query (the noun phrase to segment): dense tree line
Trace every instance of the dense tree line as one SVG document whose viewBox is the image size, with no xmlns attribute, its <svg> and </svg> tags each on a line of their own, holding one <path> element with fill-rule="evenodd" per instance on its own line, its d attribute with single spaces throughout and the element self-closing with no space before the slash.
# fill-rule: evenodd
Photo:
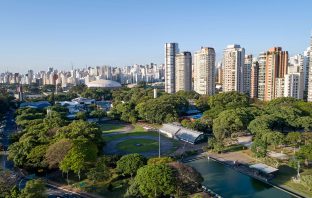
<svg viewBox="0 0 312 198">
<path fill-rule="evenodd" d="M 78 120 L 71 122 L 66 121 L 62 113 L 64 110 L 63 108 L 54 106 L 47 115 L 44 110 L 30 109 L 32 108 L 20 109 L 16 111 L 16 119 L 22 130 L 18 135 L 15 142 L 9 146 L 9 158 L 14 162 L 15 166 L 21 167 L 33 170 L 44 169 L 59 169 L 66 173 L 72 171 L 80 177 L 82 172 L 88 167 L 92 167 L 92 163 L 95 162 L 100 149 L 102 149 L 103 143 L 101 131 L 96 124 L 86 122 L 82 120 Z"/>
<path fill-rule="evenodd" d="M 121 174 L 130 176 L 132 178 L 130 181 L 130 185 L 125 196 L 128 197 L 169 197 L 174 195 L 178 197 L 183 197 L 192 194 L 196 192 L 200 189 L 203 179 L 199 173 L 193 168 L 179 162 L 176 162 L 172 159 L 168 157 L 156 158 L 152 158 L 147 161 L 144 157 L 138 154 L 130 154 L 122 157 L 117 163 L 117 171 Z"/>
<path fill-rule="evenodd" d="M 312 103 L 292 98 L 278 98 L 268 102 L 252 102 L 247 95 L 236 93 L 238 92 L 227 92 L 208 97 L 206 96 L 202 96 L 195 102 L 199 107 L 207 109 L 203 112 L 203 117 L 198 121 L 192 122 L 183 120 L 182 125 L 187 125 L 194 128 L 196 128 L 195 122 L 201 122 L 204 120 L 212 125 L 212 130 L 214 137 L 209 139 L 208 146 L 215 149 L 217 151 L 222 151 L 226 145 L 238 136 L 250 133 L 254 136 L 254 143 L 251 149 L 258 157 L 264 157 L 267 151 L 267 147 L 271 145 L 274 147 L 284 144 L 292 145 L 297 147 L 302 146 L 307 146 L 312 143 L 309 140 L 312 135 Z"/>
<path fill-rule="evenodd" d="M 176 94 L 167 94 L 160 91 L 157 98 L 153 98 L 153 90 L 136 87 L 132 89 L 127 89 L 127 88 L 119 90 L 113 92 L 113 108 L 110 113 L 112 117 L 120 119 L 127 122 L 135 122 L 140 119 L 152 123 L 157 123 L 170 122 L 177 121 L 180 116 L 187 110 L 188 106 L 188 102 L 181 92 Z"/>
</svg>

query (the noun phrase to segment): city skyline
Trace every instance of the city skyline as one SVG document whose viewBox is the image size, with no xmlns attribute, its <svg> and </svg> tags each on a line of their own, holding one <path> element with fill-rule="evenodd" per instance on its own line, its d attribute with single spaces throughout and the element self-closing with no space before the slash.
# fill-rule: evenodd
<svg viewBox="0 0 312 198">
<path fill-rule="evenodd" d="M 312 2 L 308 1 L 293 2 L 270 2 L 270 6 L 266 5 L 265 1 L 257 2 L 240 1 L 234 2 L 224 0 L 216 2 L 195 1 L 187 4 L 183 1 L 140 2 L 140 4 L 133 4 L 133 1 L 95 1 L 91 3 L 84 1 L 50 2 L 30 1 L 24 2 L 4 1 L 0 2 L 0 20 L 4 30 L 1 34 L 0 41 L 2 45 L 0 52 L 0 72 L 10 71 L 24 73 L 30 69 L 38 71 L 51 67 L 58 69 L 83 68 L 87 66 L 108 65 L 121 67 L 126 65 L 154 63 L 160 64 L 164 62 L 163 42 L 176 42 L 180 44 L 180 50 L 194 52 L 202 46 L 212 46 L 216 51 L 216 60 L 221 61 L 222 53 L 228 44 L 239 44 L 246 49 L 246 54 L 252 54 L 257 56 L 271 47 L 280 46 L 289 51 L 290 56 L 303 52 L 309 45 L 308 39 L 311 33 L 312 27 L 308 20 L 312 18 L 309 8 Z M 284 15 L 280 15 L 278 21 L 272 17 L 276 9 L 283 10 Z M 294 15 L 290 14 L 296 10 L 301 10 Z M 230 20 L 234 14 L 236 20 Z"/>
</svg>

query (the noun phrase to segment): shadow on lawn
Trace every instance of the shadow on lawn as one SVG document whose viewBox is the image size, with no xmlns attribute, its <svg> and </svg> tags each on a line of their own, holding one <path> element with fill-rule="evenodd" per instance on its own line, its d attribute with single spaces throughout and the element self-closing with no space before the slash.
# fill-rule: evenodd
<svg viewBox="0 0 312 198">
<path fill-rule="evenodd" d="M 294 177 L 297 175 L 297 170 L 296 170 L 293 168 L 286 165 L 282 165 L 278 167 L 279 170 L 277 174 L 279 174 L 272 180 L 275 184 L 282 185 L 289 181 Z"/>
</svg>

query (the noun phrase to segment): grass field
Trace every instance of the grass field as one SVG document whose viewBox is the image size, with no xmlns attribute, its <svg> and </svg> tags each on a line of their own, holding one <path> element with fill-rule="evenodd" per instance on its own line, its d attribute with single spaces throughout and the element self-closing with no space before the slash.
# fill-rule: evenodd
<svg viewBox="0 0 312 198">
<path fill-rule="evenodd" d="M 125 127 L 125 125 L 123 124 L 102 124 L 101 127 L 102 132 L 105 133 L 109 133 L 119 131 Z"/>
<path fill-rule="evenodd" d="M 295 192 L 297 192 L 306 196 L 307 197 L 312 197 L 312 192 L 310 191 L 305 187 L 299 183 L 296 183 L 292 181 L 292 177 L 295 176 L 296 176 L 296 170 L 287 166 L 283 165 L 284 166 L 280 166 L 279 169 L 277 177 L 272 180 L 272 182 L 279 185 L 283 185 Z M 312 175 L 312 169 L 304 169 L 301 175 Z"/>
<path fill-rule="evenodd" d="M 147 139 L 143 139 L 140 138 L 136 139 L 132 139 L 126 140 L 117 144 L 117 149 L 122 150 L 120 151 L 125 151 L 129 152 L 134 153 L 146 152 L 156 150 L 158 149 L 158 141 Z"/>
<path fill-rule="evenodd" d="M 156 132 L 150 132 L 144 131 L 143 127 L 142 127 L 139 125 L 135 125 L 133 130 L 128 133 L 124 133 L 109 135 L 109 131 L 108 133 L 107 131 L 105 136 L 103 136 L 104 140 L 108 142 L 109 141 L 115 140 L 120 138 L 134 136 L 143 136 L 141 135 L 148 136 L 158 136 L 158 133 Z"/>
</svg>

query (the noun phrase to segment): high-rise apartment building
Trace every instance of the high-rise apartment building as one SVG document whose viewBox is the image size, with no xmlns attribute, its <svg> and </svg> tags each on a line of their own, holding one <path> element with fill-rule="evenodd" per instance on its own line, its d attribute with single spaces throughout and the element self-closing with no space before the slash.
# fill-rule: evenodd
<svg viewBox="0 0 312 198">
<path fill-rule="evenodd" d="M 312 102 L 312 36 L 311 34 L 310 46 L 310 50 L 311 48 L 309 55 L 310 59 L 309 68 L 308 86 L 308 92 L 307 101 Z"/>
<path fill-rule="evenodd" d="M 308 47 L 307 50 L 304 51 L 304 55 L 303 68 L 304 87 L 304 99 L 308 98 L 307 97 L 308 86 L 309 78 L 310 61 L 310 59 L 311 47 Z"/>
<path fill-rule="evenodd" d="M 192 89 L 192 56 L 190 52 L 179 52 L 181 53 L 177 53 L 175 59 L 175 91 L 177 92 L 181 90 L 186 91 L 191 91 Z"/>
<path fill-rule="evenodd" d="M 280 91 L 285 89 L 281 87 L 283 84 L 281 78 L 285 78 L 283 77 L 287 74 L 288 56 L 288 52 L 286 51 L 282 51 L 282 47 L 272 47 L 266 54 L 266 59 L 265 80 L 264 100 L 269 101 L 273 99 L 281 96 Z"/>
<path fill-rule="evenodd" d="M 258 99 L 260 100 L 264 100 L 265 83 L 266 66 L 266 53 L 260 53 L 258 59 L 258 91 Z"/>
<path fill-rule="evenodd" d="M 213 95 L 215 92 L 215 58 L 216 57 L 214 48 L 206 47 L 202 47 L 200 50 L 195 52 L 194 55 L 194 91 L 195 91 L 200 94 Z"/>
<path fill-rule="evenodd" d="M 303 76 L 302 78 L 303 73 L 301 72 L 299 72 L 295 73 L 285 74 L 284 87 L 284 97 L 291 97 L 299 99 L 302 99 L 303 97 Z"/>
<path fill-rule="evenodd" d="M 259 65 L 258 61 L 254 60 L 255 61 L 252 61 L 251 69 L 250 80 L 250 97 L 253 98 L 258 98 L 258 86 L 259 70 Z"/>
<path fill-rule="evenodd" d="M 165 91 L 168 93 L 175 93 L 175 57 L 179 50 L 178 48 L 178 44 L 176 43 L 166 43 L 165 46 Z"/>
<path fill-rule="evenodd" d="M 217 73 L 216 84 L 221 85 L 222 85 L 223 81 L 223 73 L 222 62 L 219 62 L 217 65 Z"/>
<path fill-rule="evenodd" d="M 245 53 L 245 49 L 240 47 L 240 45 L 234 44 L 232 45 L 228 45 L 226 49 L 224 50 L 223 59 L 222 66 L 223 64 L 223 85 L 222 83 L 223 92 L 233 91 L 242 92 L 244 91 L 243 86 L 244 85 L 243 78 L 244 61 Z"/>
<path fill-rule="evenodd" d="M 243 90 L 245 91 L 242 91 L 250 96 L 251 82 L 251 69 L 253 58 L 253 56 L 251 55 L 245 55 L 243 71 Z"/>
</svg>

